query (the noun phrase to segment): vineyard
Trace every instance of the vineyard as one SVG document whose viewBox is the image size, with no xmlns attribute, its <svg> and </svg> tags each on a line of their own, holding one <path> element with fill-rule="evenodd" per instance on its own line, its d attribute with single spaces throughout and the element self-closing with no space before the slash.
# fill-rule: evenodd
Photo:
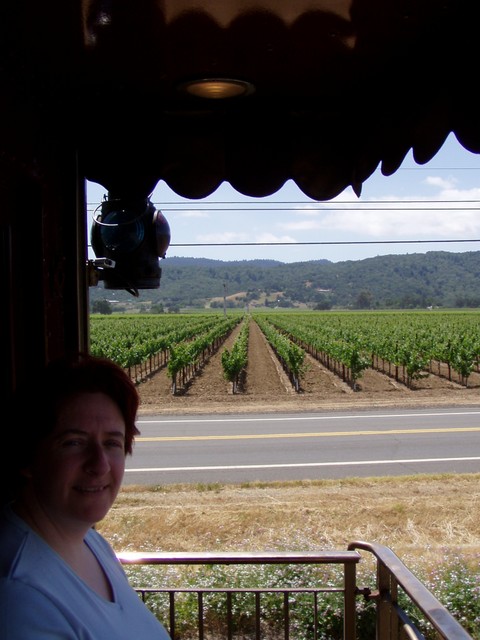
<svg viewBox="0 0 480 640">
<path fill-rule="evenodd" d="M 480 316 L 474 312 L 295 312 L 255 313 L 251 315 L 195 314 L 144 316 L 91 316 L 91 351 L 109 357 L 127 369 L 139 385 L 143 411 L 195 411 L 292 410 L 339 406 L 444 404 L 477 404 L 480 399 L 480 376 L 478 362 L 480 351 Z"/>
</svg>

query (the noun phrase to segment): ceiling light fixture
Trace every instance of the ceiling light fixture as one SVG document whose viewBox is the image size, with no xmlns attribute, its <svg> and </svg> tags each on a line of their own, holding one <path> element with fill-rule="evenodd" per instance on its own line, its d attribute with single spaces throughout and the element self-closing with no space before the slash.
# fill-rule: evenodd
<svg viewBox="0 0 480 640">
<path fill-rule="evenodd" d="M 254 92 L 255 88 L 252 84 L 244 80 L 225 78 L 203 78 L 186 82 L 180 85 L 179 89 L 193 96 L 208 99 L 224 99 L 238 97 L 243 97 L 249 95 Z"/>
</svg>

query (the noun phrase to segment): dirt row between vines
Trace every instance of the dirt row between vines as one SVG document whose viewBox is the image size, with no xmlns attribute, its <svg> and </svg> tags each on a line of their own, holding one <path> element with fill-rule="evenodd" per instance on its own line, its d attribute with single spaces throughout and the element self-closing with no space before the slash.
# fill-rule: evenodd
<svg viewBox="0 0 480 640">
<path fill-rule="evenodd" d="M 412 407 L 425 406 L 480 405 L 480 374 L 472 372 L 467 388 L 454 380 L 450 381 L 445 377 L 426 372 L 410 388 L 389 376 L 370 369 L 364 370 L 356 391 L 311 356 L 306 356 L 307 370 L 301 381 L 300 393 L 295 391 L 263 334 L 255 322 L 250 322 L 250 329 L 247 366 L 244 384 L 240 393 L 232 394 L 232 385 L 224 378 L 220 355 L 224 348 L 231 349 L 240 329 L 236 327 L 223 344 L 191 382 L 183 393 L 173 395 L 171 381 L 165 367 L 138 386 L 141 399 L 140 414 L 278 412 L 318 411 L 336 409 L 358 409 L 376 407 Z"/>
</svg>

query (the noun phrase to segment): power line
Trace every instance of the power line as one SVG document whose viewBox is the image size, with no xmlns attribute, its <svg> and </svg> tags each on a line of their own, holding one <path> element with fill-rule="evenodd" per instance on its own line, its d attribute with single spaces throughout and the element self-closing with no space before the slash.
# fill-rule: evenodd
<svg viewBox="0 0 480 640">
<path fill-rule="evenodd" d="M 316 211 L 320 212 L 339 211 L 352 211 L 351 207 L 338 206 L 338 207 L 313 208 L 311 207 L 293 208 L 273 207 L 235 207 L 223 208 L 209 207 L 208 211 L 212 212 L 231 211 L 266 211 L 264 212 L 293 211 L 297 212 L 306 211 Z M 381 208 L 377 207 L 357 207 L 356 213 L 364 211 L 427 211 L 478 211 L 478 207 L 444 207 L 440 208 L 428 207 L 385 207 Z M 176 209 L 161 206 L 161 210 L 164 212 L 183 211 L 180 208 Z"/>
<path fill-rule="evenodd" d="M 360 206 L 364 204 L 372 204 L 380 206 L 391 203 L 396 204 L 438 204 L 436 203 L 447 204 L 455 203 L 464 204 L 476 204 L 480 203 L 480 199 L 465 199 L 453 200 L 449 199 L 445 200 L 411 199 L 413 200 L 378 200 L 380 201 L 368 200 L 364 201 L 360 200 L 324 201 L 318 201 L 314 200 L 310 201 L 301 200 L 275 201 L 268 201 L 267 204 L 294 205 L 318 205 L 331 206 L 349 204 Z M 226 201 L 192 201 L 196 206 L 243 204 L 250 204 L 250 202 Z M 173 202 L 154 202 L 157 204 L 170 206 L 189 206 L 191 201 L 183 202 L 171 201 Z M 252 201 L 252 205 L 257 203 Z"/>
<path fill-rule="evenodd" d="M 279 246 L 323 245 L 352 245 L 405 244 L 432 244 L 465 243 L 479 243 L 480 239 L 446 239 L 440 240 L 428 239 L 426 240 L 383 240 L 361 241 L 304 241 L 296 242 L 239 242 L 217 243 L 170 243 L 169 247 L 221 247 L 244 246 L 268 246 L 272 247 Z M 87 246 L 91 249 L 91 243 Z"/>
<path fill-rule="evenodd" d="M 318 241 L 296 242 L 243 242 L 213 243 L 171 243 L 169 247 L 209 247 L 224 246 L 228 247 L 233 246 L 286 246 L 309 245 L 364 245 L 387 244 L 409 244 L 452 243 L 475 243 L 480 242 L 480 239 L 448 239 L 438 240 L 429 239 L 425 240 L 383 240 L 361 241 Z"/>
<path fill-rule="evenodd" d="M 349 204 L 361 206 L 364 204 L 369 204 L 381 206 L 389 203 L 398 204 L 450 204 L 454 203 L 463 204 L 476 204 L 480 203 L 480 199 L 441 200 L 415 199 L 410 200 L 394 200 L 374 201 L 370 200 L 366 201 L 356 200 L 328 201 L 292 201 L 268 201 L 267 204 L 274 204 L 287 205 L 291 204 L 327 206 L 331 206 Z M 210 202 L 200 201 L 193 201 L 195 206 L 245 204 L 250 204 L 249 202 L 227 201 L 214 201 Z M 173 206 L 190 206 L 192 202 L 155 202 L 154 204 Z M 256 205 L 256 202 L 251 203 Z"/>
<path fill-rule="evenodd" d="M 389 206 L 397 203 L 393 201 L 378 203 L 367 203 L 375 206 L 366 206 L 362 203 L 358 203 L 354 206 L 344 206 L 352 203 L 331 204 L 320 206 L 322 203 L 298 203 L 301 207 L 291 207 L 276 206 L 276 203 L 268 203 L 268 206 L 239 206 L 233 203 L 229 206 L 219 207 L 218 204 L 229 204 L 227 203 L 209 203 L 206 211 L 211 212 L 232 212 L 245 211 L 276 212 L 281 211 L 288 212 L 315 211 L 319 212 L 348 211 L 359 213 L 366 211 L 381 211 L 385 212 L 392 211 L 416 212 L 421 211 L 448 211 L 452 212 L 469 211 L 478 211 L 480 207 L 480 200 L 473 201 L 420 201 L 427 206 L 415 207 L 405 206 L 419 201 L 400 202 L 404 206 Z M 174 203 L 174 208 L 169 204 L 155 202 L 154 206 L 164 212 L 171 212 L 189 210 L 205 211 L 205 207 L 199 208 L 197 204 L 193 206 L 189 204 Z M 460 204 L 474 204 L 478 206 L 457 206 Z M 95 208 L 87 208 L 88 213 L 95 212 Z M 286 205 L 295 203 L 282 203 Z M 436 206 L 438 205 L 450 205 L 448 206 Z"/>
<path fill-rule="evenodd" d="M 287 201 L 267 202 L 268 206 L 255 207 L 251 206 L 239 207 L 237 203 L 229 201 L 205 202 L 176 202 L 152 203 L 164 211 L 181 211 L 187 208 L 194 209 L 201 205 L 213 212 L 232 211 L 293 211 L 312 210 L 312 208 L 320 212 L 355 210 L 357 214 L 366 211 L 435 211 L 435 205 L 449 205 L 449 207 L 441 207 L 436 210 L 455 211 L 478 211 L 478 207 L 466 207 L 458 205 L 480 205 L 480 199 L 472 200 L 396 200 L 364 203 L 373 206 L 364 206 L 363 202 L 356 201 L 344 201 L 340 203 L 324 202 Z M 339 241 L 271 242 L 181 243 L 171 243 L 169 247 L 202 247 L 267 246 L 271 247 L 280 246 L 341 245 L 376 245 L 413 244 L 474 243 L 480 242 L 480 239 L 462 239 L 455 239 L 393 240 Z M 303 209 L 288 207 L 279 207 L 275 205 L 302 205 Z M 408 207 L 409 204 L 432 205 L 419 207 Z M 87 207 L 99 207 L 95 203 L 88 203 Z M 393 204 L 403 205 L 399 207 L 387 206 Z M 344 205 L 354 205 L 353 207 Z"/>
<path fill-rule="evenodd" d="M 480 204 L 480 199 L 464 199 L 454 200 L 446 199 L 437 200 L 421 199 L 403 200 L 388 200 L 377 201 L 369 200 L 365 201 L 357 200 L 327 201 L 322 201 L 310 200 L 312 201 L 298 200 L 266 201 L 267 204 L 292 205 L 307 205 L 330 206 L 350 204 L 360 206 L 364 204 L 369 204 L 381 206 L 387 204 L 476 204 Z M 161 202 L 157 201 L 153 203 L 163 206 L 200 206 L 223 205 L 227 206 L 239 204 L 250 204 L 250 200 L 245 202 L 231 201 L 208 201 L 204 200 L 196 200 L 177 202 L 179 201 L 165 201 Z M 98 207 L 98 202 L 90 202 L 86 205 L 91 208 Z M 265 200 L 266 198 L 259 198 L 251 202 L 251 204 L 257 204 L 257 200 Z"/>
</svg>

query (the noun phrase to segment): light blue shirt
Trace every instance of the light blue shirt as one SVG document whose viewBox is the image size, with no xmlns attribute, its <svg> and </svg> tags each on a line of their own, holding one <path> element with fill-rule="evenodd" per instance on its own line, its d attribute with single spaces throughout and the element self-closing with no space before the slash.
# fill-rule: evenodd
<svg viewBox="0 0 480 640">
<path fill-rule="evenodd" d="M 111 584 L 113 595 L 113 602 L 104 599 L 86 584 L 55 551 L 7 506 L 0 513 L 0 637 L 5 640 L 169 640 L 169 635 L 159 621 L 148 609 L 130 585 L 123 569 L 107 541 L 93 529 L 88 532 L 85 541 L 97 558 Z"/>
</svg>

